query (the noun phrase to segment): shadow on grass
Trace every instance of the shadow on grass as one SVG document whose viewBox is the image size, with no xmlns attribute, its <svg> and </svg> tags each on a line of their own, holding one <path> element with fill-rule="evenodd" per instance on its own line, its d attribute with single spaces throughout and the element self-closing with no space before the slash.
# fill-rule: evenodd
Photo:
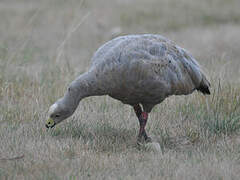
<svg viewBox="0 0 240 180">
<path fill-rule="evenodd" d="M 76 126 L 76 124 L 67 124 L 65 127 L 61 128 L 56 128 L 51 131 L 51 135 L 54 137 L 59 138 L 67 138 L 71 137 L 75 140 L 79 140 L 88 145 L 89 149 L 90 149 L 102 152 L 116 152 L 123 151 L 127 149 L 137 148 L 136 147 L 136 134 L 135 129 L 130 130 L 125 128 L 119 127 L 120 128 L 112 127 L 111 124 L 105 123 L 98 123 L 93 125 L 85 124 L 79 124 L 79 122 Z"/>
<path fill-rule="evenodd" d="M 114 127 L 108 123 L 98 123 L 93 125 L 89 124 L 83 124 L 78 122 L 78 124 L 72 124 L 68 123 L 63 127 L 57 127 L 50 132 L 52 136 L 58 139 L 63 139 L 72 138 L 76 141 L 80 141 L 84 143 L 90 149 L 99 152 L 122 152 L 132 150 L 134 151 L 139 150 L 145 150 L 140 148 L 137 144 L 137 136 L 136 129 L 127 129 L 123 127 Z M 180 150 L 191 147 L 193 145 L 187 137 L 170 137 L 164 133 L 154 137 L 153 140 L 161 145 L 162 150 L 166 151 L 173 150 Z"/>
</svg>

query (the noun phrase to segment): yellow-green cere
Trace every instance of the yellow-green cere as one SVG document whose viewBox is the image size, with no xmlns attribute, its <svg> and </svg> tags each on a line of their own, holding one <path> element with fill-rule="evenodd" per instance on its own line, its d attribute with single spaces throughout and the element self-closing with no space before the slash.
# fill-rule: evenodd
<svg viewBox="0 0 240 180">
<path fill-rule="evenodd" d="M 46 126 L 49 127 L 53 127 L 55 124 L 54 120 L 51 118 L 49 118 L 46 122 Z"/>
</svg>

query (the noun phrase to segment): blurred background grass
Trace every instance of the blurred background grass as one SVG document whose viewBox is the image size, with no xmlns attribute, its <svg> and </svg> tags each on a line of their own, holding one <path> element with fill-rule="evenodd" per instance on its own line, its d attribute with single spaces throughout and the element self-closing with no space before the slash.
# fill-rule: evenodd
<svg viewBox="0 0 240 180">
<path fill-rule="evenodd" d="M 239 149 L 240 141 L 239 137 L 240 103 L 240 50 L 240 20 L 240 0 L 204 0 L 200 1 L 186 0 L 115 0 L 91 0 L 87 1 L 71 0 L 43 0 L 39 1 L 27 0 L 1 0 L 0 5 L 0 142 L 0 179 L 134 179 L 238 179 L 240 158 Z M 197 93 L 187 96 L 170 97 L 160 105 L 156 106 L 151 114 L 147 129 L 152 137 L 161 144 L 163 155 L 138 149 L 135 144 L 138 130 L 138 123 L 133 111 L 130 107 L 108 97 L 91 97 L 82 101 L 76 113 L 70 118 L 59 125 L 54 129 L 47 131 L 44 126 L 48 107 L 63 94 L 68 84 L 80 74 L 88 69 L 91 63 L 90 59 L 95 50 L 103 43 L 117 36 L 138 33 L 154 33 L 164 35 L 186 49 L 190 51 L 202 66 L 212 83 L 212 95 L 206 98 Z M 80 27 L 76 29 L 62 46 L 61 45 L 73 28 L 83 20 Z M 13 157 L 22 157 L 18 159 Z"/>
</svg>

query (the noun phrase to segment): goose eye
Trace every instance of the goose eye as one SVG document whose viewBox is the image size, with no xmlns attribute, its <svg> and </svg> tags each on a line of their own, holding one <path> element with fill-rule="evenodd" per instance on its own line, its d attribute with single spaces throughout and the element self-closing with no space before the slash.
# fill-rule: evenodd
<svg viewBox="0 0 240 180">
<path fill-rule="evenodd" d="M 56 119 L 57 118 L 61 116 L 58 114 L 55 115 Z"/>
</svg>

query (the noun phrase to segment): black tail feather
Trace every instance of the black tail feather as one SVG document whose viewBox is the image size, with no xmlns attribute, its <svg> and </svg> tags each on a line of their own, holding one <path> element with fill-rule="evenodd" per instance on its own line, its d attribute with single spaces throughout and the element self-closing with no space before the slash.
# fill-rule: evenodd
<svg viewBox="0 0 240 180">
<path fill-rule="evenodd" d="M 204 94 L 209 94 L 210 95 L 211 94 L 208 86 L 201 85 L 196 89 L 199 91 L 203 93 Z"/>
</svg>

